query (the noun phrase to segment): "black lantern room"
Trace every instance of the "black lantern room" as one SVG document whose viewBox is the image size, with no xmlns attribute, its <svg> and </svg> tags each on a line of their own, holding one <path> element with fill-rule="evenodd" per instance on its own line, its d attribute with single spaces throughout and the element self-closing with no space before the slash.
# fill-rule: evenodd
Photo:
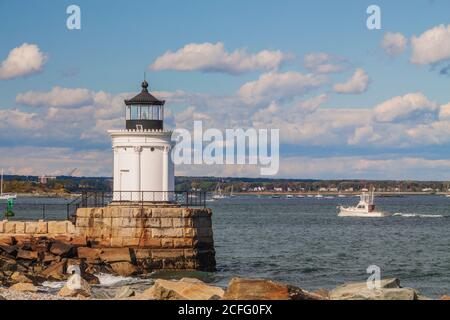
<svg viewBox="0 0 450 320">
<path fill-rule="evenodd" d="M 149 93 L 148 88 L 148 83 L 144 80 L 142 83 L 142 88 L 141 92 L 130 100 L 125 100 L 126 110 L 126 129 L 147 130 L 151 129 L 162 130 L 163 128 L 164 108 L 165 100 L 159 100 Z"/>
</svg>

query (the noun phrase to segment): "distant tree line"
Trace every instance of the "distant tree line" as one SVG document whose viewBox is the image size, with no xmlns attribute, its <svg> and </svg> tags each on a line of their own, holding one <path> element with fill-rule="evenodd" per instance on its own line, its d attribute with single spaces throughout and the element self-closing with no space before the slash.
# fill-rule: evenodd
<svg viewBox="0 0 450 320">
<path fill-rule="evenodd" d="M 265 192 L 275 192 L 273 191 L 293 192 L 344 191 L 352 190 L 356 192 L 373 187 L 376 191 L 395 192 L 443 192 L 447 192 L 450 187 L 450 183 L 445 181 L 414 181 L 352 180 L 317 180 L 250 178 L 228 178 L 206 177 L 180 177 L 175 178 L 175 190 L 194 190 L 211 192 L 219 187 L 225 192 Z M 29 193 L 78 193 L 84 191 L 101 191 L 108 192 L 112 191 L 112 178 L 104 177 L 67 177 L 61 176 L 54 179 L 48 179 L 45 184 L 40 182 L 39 177 L 33 176 L 5 176 L 4 187 L 4 192 Z"/>
</svg>

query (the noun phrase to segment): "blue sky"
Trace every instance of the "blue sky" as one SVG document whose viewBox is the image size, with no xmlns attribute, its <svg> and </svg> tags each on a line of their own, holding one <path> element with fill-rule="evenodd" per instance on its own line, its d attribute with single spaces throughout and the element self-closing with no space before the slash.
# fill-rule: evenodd
<svg viewBox="0 0 450 320">
<path fill-rule="evenodd" d="M 145 70 L 152 90 L 165 97 L 172 112 L 168 121 L 177 126 L 186 126 L 200 115 L 207 115 L 210 125 L 249 126 L 281 127 L 282 177 L 313 178 L 371 178 L 450 179 L 448 123 L 450 111 L 449 77 L 438 72 L 448 64 L 447 48 L 440 45 L 450 39 L 436 28 L 449 25 L 450 2 L 442 0 L 392 1 L 153 1 L 14 1 L 0 0 L 0 61 L 6 62 L 10 52 L 26 43 L 35 46 L 46 59 L 33 71 L 0 75 L 0 110 L 9 123 L 0 125 L 0 164 L 12 173 L 61 173 L 68 167 L 80 167 L 79 173 L 89 175 L 109 175 L 111 168 L 109 137 L 103 133 L 109 126 L 120 126 L 121 98 L 136 92 Z M 166 58 L 164 66 L 155 67 L 155 62 L 167 52 L 178 53 L 175 59 L 184 59 L 182 48 L 190 44 L 205 51 L 204 43 L 212 46 L 222 42 L 224 54 L 230 55 L 241 48 L 250 56 L 265 51 L 283 53 L 283 61 L 273 68 L 264 64 L 233 72 L 231 62 L 224 67 L 220 59 L 205 67 L 191 67 L 188 72 L 176 65 L 173 55 Z M 244 91 L 245 84 L 275 83 L 285 73 L 285 87 L 275 87 L 279 95 L 263 92 L 257 102 Z M 304 59 L 308 54 L 326 54 L 327 63 L 341 66 L 341 71 L 321 73 L 305 66 Z M 187 170 L 200 175 L 256 175 L 251 168 L 228 169 L 199 167 Z M 66 7 L 76 3 L 81 9 L 82 30 L 67 30 Z M 368 30 L 366 8 L 374 3 L 381 8 L 382 30 Z M 64 95 L 76 95 L 75 100 L 60 104 L 49 99 L 55 86 L 64 91 Z M 292 80 L 297 74 L 310 75 L 323 82 L 304 89 L 301 80 Z M 399 51 L 394 54 L 381 45 L 389 33 L 398 35 L 390 45 Z M 420 38 L 426 31 L 437 32 L 440 40 L 427 46 L 427 37 Z M 322 95 L 326 96 L 312 110 L 304 108 L 308 101 Z M 335 88 L 335 84 L 347 84 L 345 91 Z M 31 102 L 37 94 L 41 94 L 41 102 Z M 348 88 L 353 75 L 355 88 Z M 19 163 L 13 159 L 29 155 Z M 275 108 L 277 115 L 271 117 L 269 112 Z M 413 45 L 412 37 L 422 40 Z M 405 38 L 406 44 L 394 42 Z M 436 56 L 427 52 L 443 52 Z M 108 97 L 98 97 L 101 91 Z"/>
</svg>

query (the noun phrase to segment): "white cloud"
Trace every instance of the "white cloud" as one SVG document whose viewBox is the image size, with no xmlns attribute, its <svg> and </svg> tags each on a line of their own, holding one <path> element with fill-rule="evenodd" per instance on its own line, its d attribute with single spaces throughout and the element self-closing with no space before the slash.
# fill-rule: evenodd
<svg viewBox="0 0 450 320">
<path fill-rule="evenodd" d="M 67 175 L 72 169 L 77 168 L 77 176 L 112 176 L 112 153 L 110 149 L 104 150 L 81 150 L 75 151 L 70 148 L 64 147 L 36 147 L 20 146 L 18 147 L 0 147 L 0 154 L 2 154 L 1 165 L 5 168 L 5 172 L 9 174 L 42 175 Z"/>
<path fill-rule="evenodd" d="M 22 104 L 35 107 L 52 107 L 71 108 L 92 103 L 95 95 L 87 89 L 77 88 L 73 89 L 69 88 L 62 88 L 58 86 L 54 86 L 51 91 L 47 92 L 28 91 L 28 92 L 18 94 L 16 97 L 16 102 Z"/>
<path fill-rule="evenodd" d="M 450 120 L 450 103 L 449 103 L 442 106 L 441 107 L 439 115 L 439 119 L 442 120 Z"/>
<path fill-rule="evenodd" d="M 33 44 L 24 43 L 19 47 L 12 49 L 9 53 L 6 59 L 1 63 L 0 68 L 0 79 L 11 79 L 39 72 L 41 71 L 47 59 L 46 55 L 42 53 L 37 45 Z"/>
<path fill-rule="evenodd" d="M 36 113 L 29 113 L 21 111 L 18 109 L 0 109 L 0 130 L 7 132 L 13 128 L 28 130 L 33 129 L 41 129 L 44 125 L 43 121 L 39 117 Z"/>
<path fill-rule="evenodd" d="M 370 83 L 370 78 L 367 74 L 363 69 L 358 68 L 349 80 L 343 83 L 334 84 L 333 88 L 334 92 L 338 93 L 347 94 L 357 94 L 365 92 L 367 90 Z"/>
<path fill-rule="evenodd" d="M 304 67 L 312 72 L 322 74 L 333 73 L 337 73 L 342 72 L 348 69 L 348 64 L 346 60 L 342 58 L 338 57 L 325 53 L 311 53 L 306 55 L 304 59 Z"/>
<path fill-rule="evenodd" d="M 408 40 L 403 34 L 399 33 L 397 33 L 387 32 L 384 36 L 382 41 L 380 45 L 381 47 L 389 56 L 394 57 L 399 55 L 403 53 L 406 49 L 408 44 Z"/>
<path fill-rule="evenodd" d="M 436 103 L 431 101 L 421 93 L 411 93 L 403 96 L 398 96 L 390 99 L 380 104 L 374 108 L 374 120 L 380 122 L 393 122 L 406 121 L 427 122 L 432 121 L 437 119 L 439 111 L 439 107 Z"/>
<path fill-rule="evenodd" d="M 307 74 L 303 74 L 296 72 L 274 73 L 266 73 L 261 75 L 258 80 L 249 82 L 240 87 L 237 95 L 245 102 L 249 104 L 256 104 L 261 102 L 265 102 L 273 100 L 287 100 L 304 94 L 327 83 L 328 79 L 327 77 L 321 75 Z"/>
<path fill-rule="evenodd" d="M 283 62 L 291 58 L 291 54 L 285 54 L 278 50 L 276 51 L 263 50 L 255 54 L 250 54 L 244 49 L 238 49 L 230 53 L 225 50 L 223 43 L 219 42 L 215 44 L 209 43 L 196 44 L 192 43 L 187 45 L 175 52 L 168 51 L 163 55 L 157 58 L 149 67 L 153 70 L 167 70 L 190 71 L 196 70 L 206 72 L 222 72 L 232 74 L 238 74 L 251 71 L 260 70 L 266 71 L 275 70 L 280 67 Z"/>
<path fill-rule="evenodd" d="M 415 64 L 420 64 L 420 65 L 437 63 L 446 60 L 450 58 L 450 26 L 440 25 L 426 31 L 418 37 L 413 36 L 411 40 L 412 53 L 411 62 Z"/>
<path fill-rule="evenodd" d="M 450 160 L 446 159 L 429 159 L 421 157 L 384 157 L 344 156 L 322 157 L 300 156 L 293 156 L 280 159 L 280 169 L 277 177 L 282 178 L 325 179 L 382 179 L 403 180 L 407 179 L 430 180 L 450 180 Z M 183 165 L 176 168 L 176 174 L 188 176 L 208 176 L 231 177 L 260 177 L 259 172 L 259 167 L 246 165 L 227 165 L 223 166 L 217 165 L 208 166 L 202 165 L 197 165 L 187 166 Z"/>
</svg>

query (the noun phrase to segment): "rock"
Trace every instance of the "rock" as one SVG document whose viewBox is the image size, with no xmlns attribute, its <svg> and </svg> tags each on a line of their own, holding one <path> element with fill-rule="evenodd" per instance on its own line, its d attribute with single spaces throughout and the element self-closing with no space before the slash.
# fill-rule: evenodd
<svg viewBox="0 0 450 320">
<path fill-rule="evenodd" d="M 156 280 L 153 286 L 136 296 L 138 299 L 157 300 L 204 300 L 217 299 L 222 297 L 224 293 L 223 289 L 205 284 L 201 281 L 184 278 L 178 281 L 173 281 L 160 279 Z"/>
<path fill-rule="evenodd" d="M 59 241 L 54 241 L 50 248 L 50 252 L 55 255 L 65 257 L 69 257 L 73 255 L 73 248 L 75 248 L 71 244 Z"/>
<path fill-rule="evenodd" d="M 0 250 L 4 251 L 5 252 L 9 255 L 15 255 L 17 252 L 17 246 L 13 245 L 4 244 L 0 243 Z"/>
<path fill-rule="evenodd" d="M 230 282 L 228 287 L 223 297 L 224 300 L 324 300 L 323 296 L 308 292 L 299 288 L 270 280 L 237 278 L 233 278 Z"/>
<path fill-rule="evenodd" d="M 21 259 L 28 260 L 37 260 L 39 257 L 38 252 L 34 251 L 31 251 L 19 249 L 16 257 Z"/>
<path fill-rule="evenodd" d="M 10 280 L 15 283 L 33 283 L 32 279 L 22 273 L 18 272 L 14 272 L 10 277 Z"/>
<path fill-rule="evenodd" d="M 124 286 L 124 287 L 119 288 L 114 298 L 115 299 L 121 299 L 128 298 L 134 296 L 135 296 L 135 291 L 128 286 Z"/>
<path fill-rule="evenodd" d="M 100 262 L 100 255 L 102 252 L 102 250 L 100 249 L 91 248 L 87 247 L 80 247 L 78 248 L 77 249 L 77 255 L 79 259 L 85 259 L 89 262 L 91 263 L 94 262 Z"/>
<path fill-rule="evenodd" d="M 350 283 L 345 284 L 336 288 L 330 292 L 330 299 L 333 300 L 417 300 L 418 296 L 415 290 L 408 288 L 401 288 L 399 279 L 387 279 L 381 281 L 379 289 L 369 289 L 366 282 Z"/>
<path fill-rule="evenodd" d="M 7 299 L 2 296 L 0 296 L 0 300 L 5 300 Z"/>
<path fill-rule="evenodd" d="M 314 291 L 313 294 L 315 294 L 324 298 L 325 299 L 329 299 L 330 294 L 329 290 L 321 288 L 321 289 Z"/>
<path fill-rule="evenodd" d="M 37 286 L 36 288 L 32 283 L 17 283 L 8 288 L 10 290 L 25 292 L 37 292 L 38 290 Z"/>
<path fill-rule="evenodd" d="M 98 277 L 90 273 L 82 272 L 82 278 L 87 281 L 90 285 L 95 285 L 100 284 L 100 281 Z"/>
<path fill-rule="evenodd" d="M 91 295 L 91 290 L 90 286 L 87 281 L 82 278 L 78 275 L 75 274 L 70 277 L 65 285 L 58 293 L 59 296 L 66 297 L 90 297 Z"/>
<path fill-rule="evenodd" d="M 18 266 L 17 262 L 13 259 L 1 256 L 0 257 L 0 269 L 3 271 L 16 271 L 18 267 Z"/>
<path fill-rule="evenodd" d="M 4 235 L 0 234 L 0 243 L 3 244 L 8 245 L 12 245 L 14 244 L 14 240 L 12 236 L 6 235 Z"/>
<path fill-rule="evenodd" d="M 58 281 L 63 280 L 67 278 L 67 275 L 65 274 L 67 261 L 66 260 L 62 260 L 62 261 L 52 264 L 44 270 L 41 272 L 41 276 L 45 277 L 45 278 Z"/>
<path fill-rule="evenodd" d="M 450 296 L 446 295 L 444 295 L 439 299 L 442 300 L 449 300 L 450 302 Z"/>
<path fill-rule="evenodd" d="M 114 262 L 116 263 L 111 263 L 110 265 L 114 272 L 121 276 L 125 276 L 126 277 L 136 274 L 136 273 L 138 270 L 136 266 L 128 262 Z"/>
<path fill-rule="evenodd" d="M 100 255 L 100 259 L 105 262 L 111 263 L 114 262 L 121 262 L 123 261 L 128 262 L 132 262 L 131 256 L 129 248 L 106 248 L 108 249 L 103 249 Z"/>
<path fill-rule="evenodd" d="M 42 260 L 45 263 L 57 261 L 59 262 L 60 259 L 61 258 L 50 253 L 45 252 L 43 257 Z"/>
</svg>

